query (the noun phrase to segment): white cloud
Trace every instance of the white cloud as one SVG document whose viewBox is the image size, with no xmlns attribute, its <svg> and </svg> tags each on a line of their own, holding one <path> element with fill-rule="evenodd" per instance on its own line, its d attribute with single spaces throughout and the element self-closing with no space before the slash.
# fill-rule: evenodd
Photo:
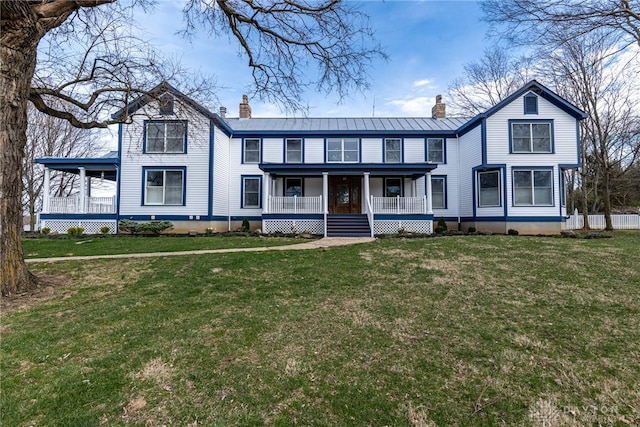
<svg viewBox="0 0 640 427">
<path fill-rule="evenodd" d="M 424 79 L 415 81 L 414 80 L 413 87 L 419 87 L 428 86 L 432 84 L 433 82 L 433 80 L 429 79 Z"/>
<path fill-rule="evenodd" d="M 415 116 L 426 117 L 431 115 L 431 109 L 435 101 L 433 97 L 426 97 L 423 96 L 419 97 L 391 100 L 385 104 L 395 107 L 404 114 L 410 116 Z"/>
</svg>

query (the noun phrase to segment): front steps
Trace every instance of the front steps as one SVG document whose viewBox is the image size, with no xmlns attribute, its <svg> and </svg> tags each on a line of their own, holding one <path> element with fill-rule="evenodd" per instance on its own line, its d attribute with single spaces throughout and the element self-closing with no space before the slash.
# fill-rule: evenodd
<svg viewBox="0 0 640 427">
<path fill-rule="evenodd" d="M 368 220 L 367 215 L 361 214 L 329 214 L 327 217 L 327 237 L 371 237 L 371 231 Z"/>
</svg>

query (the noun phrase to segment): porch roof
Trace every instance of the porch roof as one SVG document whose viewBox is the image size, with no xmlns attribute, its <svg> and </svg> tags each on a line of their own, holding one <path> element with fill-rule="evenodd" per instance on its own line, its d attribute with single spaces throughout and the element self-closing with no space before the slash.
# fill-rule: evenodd
<svg viewBox="0 0 640 427">
<path fill-rule="evenodd" d="M 35 159 L 35 163 L 41 164 L 50 169 L 78 174 L 80 168 L 86 169 L 86 176 L 94 177 L 98 177 L 110 180 L 116 180 L 116 171 L 120 160 L 116 152 L 110 152 L 104 156 L 99 158 L 58 158 L 48 157 Z"/>
<path fill-rule="evenodd" d="M 415 179 L 423 176 L 427 173 L 437 168 L 437 164 L 421 162 L 423 163 L 338 163 L 296 164 L 270 163 L 260 163 L 260 169 L 274 175 L 321 175 L 324 171 L 332 175 L 338 174 L 343 175 L 361 175 L 367 171 L 372 175 L 396 175 L 411 176 Z"/>
</svg>

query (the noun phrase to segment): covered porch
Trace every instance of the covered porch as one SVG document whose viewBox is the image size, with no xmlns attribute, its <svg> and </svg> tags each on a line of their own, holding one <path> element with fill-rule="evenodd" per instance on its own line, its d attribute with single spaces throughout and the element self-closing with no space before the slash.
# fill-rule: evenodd
<svg viewBox="0 0 640 427">
<path fill-rule="evenodd" d="M 404 164 L 263 164 L 259 166 L 265 173 L 263 183 L 263 231 L 268 232 L 300 232 L 305 231 L 326 236 L 337 235 L 337 229 L 332 229 L 339 219 L 354 224 L 358 216 L 362 218 L 360 225 L 352 227 L 360 235 L 365 234 L 364 221 L 367 235 L 396 233 L 405 230 L 429 234 L 433 229 L 432 199 L 424 194 L 431 194 L 431 172 L 437 165 L 428 163 Z M 342 224 L 340 232 L 349 233 L 348 225 Z"/>
<path fill-rule="evenodd" d="M 71 227 L 83 227 L 87 233 L 98 233 L 102 227 L 109 227 L 111 233 L 115 233 L 117 229 L 117 205 L 116 190 L 119 162 L 116 152 L 112 152 L 101 158 L 39 158 L 34 161 L 44 166 L 44 176 L 42 209 L 39 217 L 40 229 L 47 227 L 52 231 L 64 233 Z M 61 196 L 52 194 L 51 179 L 51 171 L 59 171 L 78 175 L 79 179 L 78 189 L 68 196 Z M 101 183 L 106 181 L 115 183 L 111 195 L 105 195 L 105 190 L 95 183 L 97 179 Z M 98 189 L 100 194 L 91 194 Z"/>
</svg>

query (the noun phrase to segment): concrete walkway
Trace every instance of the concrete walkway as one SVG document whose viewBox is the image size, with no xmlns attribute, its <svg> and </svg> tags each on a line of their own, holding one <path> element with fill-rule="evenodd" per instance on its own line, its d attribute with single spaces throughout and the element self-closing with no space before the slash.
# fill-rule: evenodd
<svg viewBox="0 0 640 427">
<path fill-rule="evenodd" d="M 132 254 L 97 255 L 85 256 L 54 257 L 50 258 L 33 258 L 24 260 L 27 263 L 36 263 L 81 260 L 110 259 L 144 258 L 153 257 L 175 256 L 209 254 L 216 253 L 251 252 L 277 251 L 296 250 L 304 250 L 356 244 L 372 242 L 376 238 L 348 237 L 327 237 L 310 241 L 298 244 L 268 247 L 240 248 L 201 250 L 169 252 L 140 253 Z"/>
</svg>

